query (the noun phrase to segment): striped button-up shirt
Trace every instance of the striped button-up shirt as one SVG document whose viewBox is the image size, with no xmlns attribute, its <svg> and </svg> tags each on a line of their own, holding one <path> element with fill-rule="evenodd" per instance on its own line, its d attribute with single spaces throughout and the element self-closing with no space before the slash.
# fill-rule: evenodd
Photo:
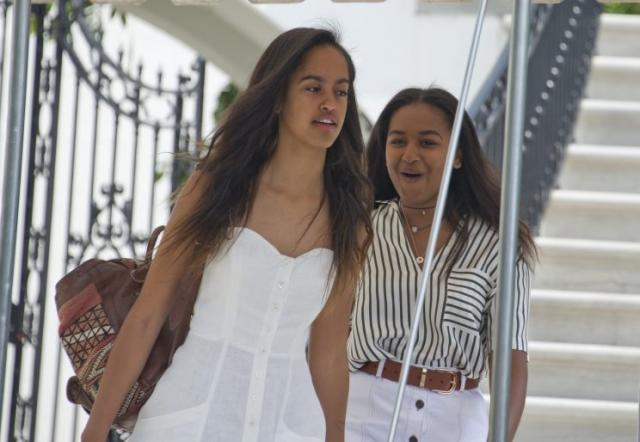
<svg viewBox="0 0 640 442">
<path fill-rule="evenodd" d="M 498 266 L 498 232 L 485 222 L 473 217 L 469 222 L 469 237 L 453 264 L 448 262 L 459 233 L 457 228 L 438 252 L 433 262 L 429 285 L 418 333 L 412 364 L 417 366 L 459 371 L 468 378 L 479 378 L 486 372 L 488 354 L 491 350 L 496 313 Z M 356 296 L 352 314 L 348 350 L 350 369 L 355 371 L 366 362 L 387 359 L 402 361 L 407 347 L 420 283 L 421 271 L 404 231 L 399 207 L 397 201 L 390 201 L 379 206 L 372 214 L 374 237 Z M 527 326 L 529 302 L 530 270 L 524 259 L 520 257 L 516 264 L 512 349 L 527 351 Z"/>
</svg>

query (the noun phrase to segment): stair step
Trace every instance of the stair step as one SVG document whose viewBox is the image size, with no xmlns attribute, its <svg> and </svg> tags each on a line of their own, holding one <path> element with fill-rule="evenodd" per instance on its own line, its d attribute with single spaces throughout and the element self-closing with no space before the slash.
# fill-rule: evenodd
<svg viewBox="0 0 640 442">
<path fill-rule="evenodd" d="M 586 344 L 631 346 L 640 347 L 640 337 L 638 319 L 640 315 L 640 294 L 622 294 L 579 292 L 552 290 L 533 290 L 531 297 L 531 309 L 529 325 L 529 339 L 537 341 L 582 343 Z"/>
<path fill-rule="evenodd" d="M 560 190 L 552 191 L 541 227 L 541 236 L 571 238 L 594 239 L 640 242 L 640 194 Z"/>
<path fill-rule="evenodd" d="M 640 147 L 589 145 L 581 145 L 573 144 L 568 146 L 559 180 L 561 188 L 569 190 L 588 190 L 610 192 L 640 193 Z M 640 138 L 637 143 L 640 145 Z"/>
<path fill-rule="evenodd" d="M 594 56 L 591 63 L 591 70 L 588 82 L 586 95 L 590 98 L 629 101 L 640 101 L 640 56 L 636 58 L 624 57 Z"/>
<path fill-rule="evenodd" d="M 541 228 L 542 237 L 536 239 L 540 252 L 540 260 L 533 282 L 530 328 L 529 396 L 516 442 L 617 442 L 638 440 L 640 376 L 640 233 L 633 228 L 640 225 L 640 100 L 640 16 L 603 14 L 586 93 L 588 98 L 582 101 L 574 135 L 576 143 L 568 147 L 559 179 L 561 189 L 552 193 Z"/>
<path fill-rule="evenodd" d="M 587 344 L 538 342 L 529 342 L 529 373 L 528 394 L 535 396 L 558 397 L 581 399 L 625 401 L 636 401 L 640 393 L 640 347 L 607 346 Z"/>
<path fill-rule="evenodd" d="M 584 99 L 581 104 L 575 131 L 576 142 L 582 144 L 591 144 L 629 146 L 638 146 L 640 138 L 640 101 L 622 101 L 591 99 Z"/>
<path fill-rule="evenodd" d="M 600 21 L 600 27 L 596 45 L 596 53 L 609 56 L 640 57 L 640 16 L 617 14 L 602 14 Z"/>
<path fill-rule="evenodd" d="M 524 413 L 515 441 L 523 442 L 628 442 L 636 440 L 638 429 L 638 402 L 621 402 L 555 398 L 528 396 Z"/>
<path fill-rule="evenodd" d="M 534 288 L 579 291 L 625 293 L 640 293 L 640 243 L 540 237 L 536 239 L 540 253 L 540 262 L 537 267 L 533 284 Z"/>
</svg>

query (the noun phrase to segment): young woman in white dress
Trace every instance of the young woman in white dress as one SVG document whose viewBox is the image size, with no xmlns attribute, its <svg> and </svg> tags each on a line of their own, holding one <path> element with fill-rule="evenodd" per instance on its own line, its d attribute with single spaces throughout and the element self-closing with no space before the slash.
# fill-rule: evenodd
<svg viewBox="0 0 640 442">
<path fill-rule="evenodd" d="M 205 266 L 189 334 L 141 412 L 130 440 L 156 442 L 262 442 L 343 441 L 348 385 L 346 343 L 352 294 L 370 236 L 368 183 L 362 169 L 363 146 L 353 85 L 355 73 L 353 63 L 332 32 L 300 27 L 281 34 L 268 47 L 256 65 L 246 91 L 238 97 L 212 139 L 211 146 L 179 196 L 141 294 L 117 337 L 99 392 L 82 438 L 83 442 L 105 441 L 110 425 L 125 394 L 138 375 L 175 298 L 174 287 L 181 273 Z"/>
</svg>

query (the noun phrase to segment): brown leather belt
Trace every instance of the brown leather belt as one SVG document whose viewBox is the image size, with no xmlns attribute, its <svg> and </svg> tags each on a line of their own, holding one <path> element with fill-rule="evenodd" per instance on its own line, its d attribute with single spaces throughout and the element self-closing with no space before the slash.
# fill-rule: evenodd
<svg viewBox="0 0 640 442">
<path fill-rule="evenodd" d="M 448 394 L 461 389 L 461 374 L 458 372 L 452 372 L 439 370 L 435 370 L 412 366 L 410 367 L 407 381 L 408 385 L 429 389 L 439 393 Z M 402 364 L 391 360 L 386 360 L 380 377 L 397 382 L 399 382 Z M 369 374 L 376 376 L 378 373 L 379 362 L 367 362 L 359 369 Z M 479 383 L 479 379 L 466 379 L 463 389 L 470 390 L 478 387 Z"/>
</svg>

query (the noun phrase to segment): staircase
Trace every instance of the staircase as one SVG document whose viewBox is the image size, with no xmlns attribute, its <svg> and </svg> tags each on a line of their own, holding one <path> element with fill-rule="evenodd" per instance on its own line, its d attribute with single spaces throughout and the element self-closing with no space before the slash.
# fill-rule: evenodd
<svg viewBox="0 0 640 442">
<path fill-rule="evenodd" d="M 525 414 L 517 438 L 518 442 L 619 442 L 638 441 L 640 378 L 640 16 L 603 15 L 586 96 L 582 103 L 575 134 L 575 144 L 569 146 L 560 176 L 559 189 L 552 193 L 537 242 L 541 258 L 535 276 L 531 301 L 529 387 Z"/>
</svg>

